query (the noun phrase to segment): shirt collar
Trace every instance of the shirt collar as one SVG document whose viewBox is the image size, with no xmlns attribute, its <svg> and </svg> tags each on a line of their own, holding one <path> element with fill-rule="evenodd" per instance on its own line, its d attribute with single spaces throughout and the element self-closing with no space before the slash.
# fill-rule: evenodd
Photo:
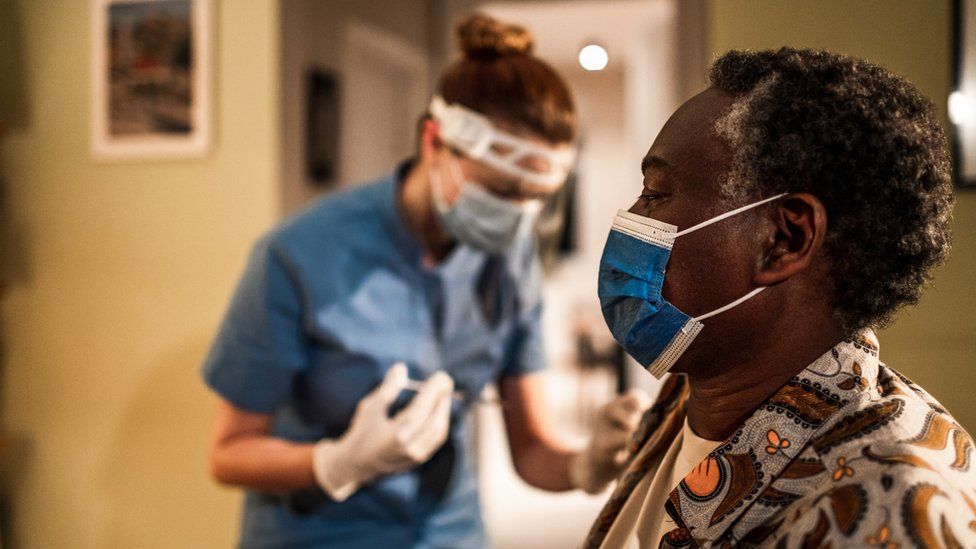
<svg viewBox="0 0 976 549">
<path fill-rule="evenodd" d="M 407 159 L 399 164 L 394 171 L 387 176 L 382 184 L 377 203 L 377 209 L 387 225 L 396 250 L 403 255 L 406 260 L 419 262 L 422 252 L 421 244 L 409 230 L 403 218 L 398 199 L 404 179 L 415 162 L 411 159 Z"/>
<path fill-rule="evenodd" d="M 687 475 L 670 494 L 667 510 L 689 529 L 693 538 L 699 541 L 717 541 L 726 531 L 755 501 L 757 497 L 783 470 L 821 429 L 835 413 L 866 396 L 877 398 L 877 380 L 879 368 L 878 343 L 874 333 L 868 330 L 854 338 L 844 340 L 825 353 L 790 380 L 762 405 L 724 442 Z"/>
</svg>

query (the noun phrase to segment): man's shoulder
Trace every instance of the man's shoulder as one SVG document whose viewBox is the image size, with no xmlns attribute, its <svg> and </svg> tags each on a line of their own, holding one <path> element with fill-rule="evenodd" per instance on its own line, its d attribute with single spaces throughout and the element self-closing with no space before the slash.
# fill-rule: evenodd
<svg viewBox="0 0 976 549">
<path fill-rule="evenodd" d="M 939 530 L 941 537 L 972 540 L 976 533 L 969 525 L 976 517 L 976 469 L 973 462 L 976 449 L 968 432 L 928 393 L 897 372 L 881 365 L 876 393 L 866 392 L 864 398 L 853 401 L 817 435 L 774 483 L 775 493 L 787 492 L 804 495 L 794 503 L 793 516 L 805 515 L 809 525 L 798 519 L 799 532 L 809 527 L 808 535 L 828 525 L 849 543 L 857 533 L 857 541 L 866 542 L 881 531 L 904 540 L 925 541 L 928 529 Z"/>
<path fill-rule="evenodd" d="M 773 537 L 786 546 L 833 541 L 841 545 L 867 545 L 884 541 L 925 546 L 951 546 L 954 540 L 968 547 L 976 537 L 976 470 L 973 463 L 975 450 L 970 435 L 931 395 L 896 372 L 882 365 L 876 393 L 869 391 L 843 408 L 791 461 L 758 500 L 769 506 L 783 505 L 782 513 L 775 513 L 750 535 L 776 530 Z"/>
<path fill-rule="evenodd" d="M 976 472 L 973 465 L 974 444 L 970 435 L 939 402 L 921 388 L 894 370 L 881 365 L 876 390 L 869 392 L 838 413 L 838 417 L 810 441 L 811 447 L 827 466 L 837 467 L 840 459 L 851 468 L 856 464 L 863 472 L 879 478 L 883 476 L 917 479 L 925 478 L 934 483 L 946 482 L 948 487 L 968 487 L 976 491 Z"/>
</svg>

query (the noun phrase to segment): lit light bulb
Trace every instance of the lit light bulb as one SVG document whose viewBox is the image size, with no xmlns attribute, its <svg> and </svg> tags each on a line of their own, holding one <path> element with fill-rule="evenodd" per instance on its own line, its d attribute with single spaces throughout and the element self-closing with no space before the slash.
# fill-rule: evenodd
<svg viewBox="0 0 976 549">
<path fill-rule="evenodd" d="M 609 58 L 606 49 L 596 44 L 589 44 L 582 48 L 579 53 L 578 59 L 581 66 L 588 71 L 598 71 L 602 70 L 607 66 Z"/>
<path fill-rule="evenodd" d="M 948 100 L 948 110 L 950 119 L 954 125 L 970 125 L 976 123 L 976 98 L 972 93 L 968 93 L 958 90 L 950 94 Z"/>
</svg>

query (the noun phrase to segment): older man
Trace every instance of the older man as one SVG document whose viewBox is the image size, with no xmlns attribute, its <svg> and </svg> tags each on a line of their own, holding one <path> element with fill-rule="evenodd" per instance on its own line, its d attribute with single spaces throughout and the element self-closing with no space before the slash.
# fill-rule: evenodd
<svg viewBox="0 0 976 549">
<path fill-rule="evenodd" d="M 915 303 L 931 270 L 947 256 L 952 195 L 945 139 L 928 103 L 910 83 L 864 61 L 825 52 L 783 49 L 776 51 L 728 52 L 710 68 L 710 88 L 687 102 L 668 121 L 642 161 L 643 193 L 629 211 L 618 214 L 605 249 L 600 274 L 600 300 L 610 329 L 626 350 L 656 375 L 674 372 L 633 440 L 632 459 L 583 546 L 587 547 L 770 546 L 973 546 L 976 542 L 976 484 L 971 437 L 933 397 L 880 361 L 877 341 L 870 328 L 885 324 L 901 305 Z"/>
</svg>

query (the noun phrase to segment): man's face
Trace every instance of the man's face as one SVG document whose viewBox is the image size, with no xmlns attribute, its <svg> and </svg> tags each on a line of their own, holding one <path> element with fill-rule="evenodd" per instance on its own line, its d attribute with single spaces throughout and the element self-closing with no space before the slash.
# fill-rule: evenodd
<svg viewBox="0 0 976 549">
<path fill-rule="evenodd" d="M 741 205 L 728 204 L 719 190 L 731 167 L 731 151 L 714 133 L 715 120 L 734 102 L 732 95 L 711 87 L 682 105 L 666 123 L 643 160 L 643 190 L 630 212 L 676 225 L 680 231 Z M 733 301 L 755 288 L 751 281 L 759 260 L 761 218 L 757 208 L 678 238 L 675 242 L 667 267 L 663 291 L 664 297 L 682 311 L 693 317 L 712 311 Z M 750 302 L 704 321 L 706 327 L 691 348 L 675 366 L 674 371 L 684 371 L 681 365 L 690 363 L 690 358 L 720 348 L 733 339 L 730 334 L 741 333 L 743 320 L 750 325 Z"/>
</svg>

